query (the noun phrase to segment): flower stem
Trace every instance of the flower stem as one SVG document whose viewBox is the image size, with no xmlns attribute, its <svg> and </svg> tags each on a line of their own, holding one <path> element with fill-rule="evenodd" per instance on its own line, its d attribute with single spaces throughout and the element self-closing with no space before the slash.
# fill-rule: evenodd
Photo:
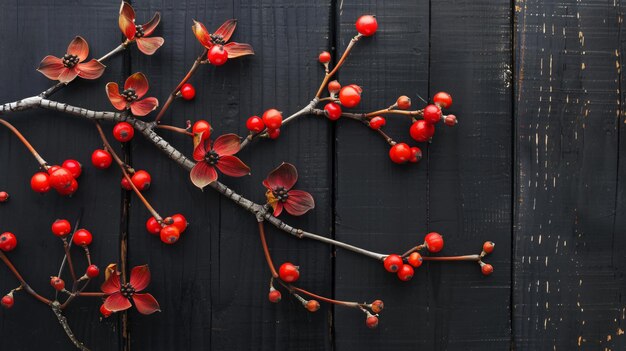
<svg viewBox="0 0 626 351">
<path fill-rule="evenodd" d="M 5 252 L 0 251 L 0 258 L 18 280 L 21 284 L 24 290 L 41 302 L 51 306 L 51 301 L 35 292 L 26 282 L 19 272 L 9 259 L 4 253 Z"/>
<path fill-rule="evenodd" d="M 363 35 L 359 34 L 352 38 L 346 49 L 340 59 L 336 64 L 334 68 L 328 73 L 326 73 L 324 78 L 315 96 L 317 98 L 319 98 L 331 77 L 334 75 L 345 62 L 350 52 L 354 46 Z"/>
<path fill-rule="evenodd" d="M 0 119 L 0 123 L 10 130 L 14 134 L 18 137 L 18 138 L 25 146 L 35 158 L 40 165 L 44 170 L 48 170 L 49 167 L 47 163 L 40 155 L 36 150 L 20 132 L 11 124 L 4 119 Z"/>
</svg>

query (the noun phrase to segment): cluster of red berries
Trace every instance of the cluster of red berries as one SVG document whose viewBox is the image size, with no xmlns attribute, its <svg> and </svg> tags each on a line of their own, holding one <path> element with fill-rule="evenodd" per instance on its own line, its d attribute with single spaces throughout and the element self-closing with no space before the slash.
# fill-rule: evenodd
<svg viewBox="0 0 626 351">
<path fill-rule="evenodd" d="M 52 223 L 51 228 L 52 233 L 56 236 L 62 239 L 66 239 L 70 235 L 72 231 L 71 225 L 69 221 L 65 219 L 57 219 Z M 75 231 L 71 241 L 76 245 L 81 246 L 88 246 L 92 243 L 93 239 L 91 232 L 86 229 L 79 229 Z"/>
<path fill-rule="evenodd" d="M 186 230 L 188 223 L 185 217 L 181 214 L 175 214 L 170 217 L 163 219 L 161 224 L 153 216 L 148 219 L 146 223 L 146 228 L 149 233 L 155 235 L 159 235 L 161 241 L 167 244 L 175 244 L 179 239 L 181 234 Z"/>
<path fill-rule="evenodd" d="M 280 267 L 278 273 L 281 280 L 287 283 L 294 283 L 299 279 L 300 275 L 299 271 L 299 267 L 289 262 L 284 262 Z M 294 293 L 294 296 L 296 296 L 305 308 L 310 312 L 316 312 L 320 307 L 320 303 L 316 300 L 306 300 Z M 281 301 L 282 297 L 281 293 L 270 284 L 270 290 L 268 296 L 269 302 L 277 303 Z"/>
<path fill-rule="evenodd" d="M 282 113 L 276 109 L 272 108 L 265 111 L 262 117 L 256 116 L 249 117 L 246 123 L 247 129 L 252 133 L 260 133 L 265 130 L 267 130 L 267 136 L 271 139 L 275 139 L 279 137 L 280 133 L 280 129 L 283 120 Z"/>
<path fill-rule="evenodd" d="M 423 260 L 419 252 L 413 252 L 406 257 L 395 254 L 388 255 L 383 261 L 384 267 L 388 272 L 395 273 L 401 281 L 407 281 L 411 280 L 414 274 L 414 268 L 419 268 L 422 264 Z M 435 253 L 441 251 L 444 245 L 443 237 L 439 234 L 435 232 L 431 232 L 425 237 L 423 246 L 427 248 L 429 252 Z"/>
<path fill-rule="evenodd" d="M 82 174 L 82 165 L 76 160 L 69 159 L 63 162 L 62 166 L 56 165 L 47 168 L 47 172 L 38 172 L 33 175 L 30 183 L 32 190 L 38 193 L 47 193 L 51 188 L 56 190 L 60 195 L 69 196 L 75 193 L 78 189 L 78 185 L 77 178 Z"/>
<path fill-rule="evenodd" d="M 9 198 L 9 194 L 5 191 L 0 191 L 0 203 L 2 203 L 7 202 Z"/>
<path fill-rule="evenodd" d="M 490 264 L 485 263 L 482 260 L 478 261 L 479 265 L 480 265 L 482 274 L 486 276 L 492 274 L 494 270 L 493 266 Z M 492 241 L 488 241 L 483 244 L 483 248 L 481 253 L 480 256 L 481 258 L 488 254 L 492 253 L 495 247 L 495 243 L 492 242 Z"/>
</svg>

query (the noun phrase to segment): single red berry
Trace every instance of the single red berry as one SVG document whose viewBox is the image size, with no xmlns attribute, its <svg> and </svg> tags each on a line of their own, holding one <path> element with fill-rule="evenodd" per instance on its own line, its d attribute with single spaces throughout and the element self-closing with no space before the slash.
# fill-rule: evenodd
<svg viewBox="0 0 626 351">
<path fill-rule="evenodd" d="M 320 53 L 318 59 L 320 63 L 324 64 L 330 62 L 331 58 L 331 54 L 329 52 L 325 51 L 324 51 Z"/>
<path fill-rule="evenodd" d="M 107 309 L 103 303 L 100 307 L 100 312 L 104 318 L 107 318 L 112 315 L 113 312 Z"/>
<path fill-rule="evenodd" d="M 267 134 L 268 132 L 268 137 L 271 139 L 277 139 L 280 135 L 280 129 L 268 129 Z"/>
<path fill-rule="evenodd" d="M 411 99 L 407 96 L 403 96 L 405 95 L 398 97 L 397 101 L 396 103 L 398 108 L 404 110 L 408 110 L 411 106 Z"/>
<path fill-rule="evenodd" d="M 12 293 L 5 295 L 1 300 L 1 304 L 4 308 L 9 309 L 13 307 L 14 303 L 14 299 L 12 295 Z"/>
<path fill-rule="evenodd" d="M 44 193 L 49 191 L 51 187 L 48 180 L 49 178 L 48 174 L 43 172 L 39 172 L 37 173 L 36 173 L 32 176 L 30 184 L 33 191 L 40 193 Z"/>
<path fill-rule="evenodd" d="M 338 120 L 341 116 L 342 112 L 341 106 L 339 104 L 332 102 L 329 103 L 324 106 L 325 113 L 327 118 L 333 121 L 334 121 Z"/>
<path fill-rule="evenodd" d="M 349 85 L 342 88 L 339 93 L 339 99 L 342 105 L 347 108 L 351 108 L 355 107 L 360 103 L 361 99 L 361 94 L 360 87 L 353 85 Z"/>
<path fill-rule="evenodd" d="M 372 312 L 376 313 L 380 313 L 384 308 L 384 304 L 382 300 L 376 300 L 371 303 L 371 308 Z"/>
<path fill-rule="evenodd" d="M 435 232 L 431 232 L 425 236 L 424 243 L 429 251 L 434 253 L 438 252 L 442 250 L 444 246 L 444 242 L 443 238 L 440 234 Z"/>
<path fill-rule="evenodd" d="M 371 315 L 366 318 L 366 324 L 368 328 L 373 329 L 377 327 L 379 322 L 378 317 L 374 316 L 375 315 Z"/>
<path fill-rule="evenodd" d="M 442 108 L 449 108 L 452 104 L 452 99 L 451 95 L 445 92 L 440 92 L 434 95 L 433 99 L 434 103 L 441 107 Z"/>
<path fill-rule="evenodd" d="M 414 274 L 414 270 L 412 266 L 408 264 L 403 264 L 400 268 L 397 273 L 398 278 L 402 281 L 407 281 L 411 280 Z"/>
<path fill-rule="evenodd" d="M 446 115 L 444 118 L 444 123 L 448 126 L 455 126 L 458 122 L 458 121 L 455 115 L 449 114 L 451 115 Z"/>
<path fill-rule="evenodd" d="M 120 142 L 127 142 L 131 140 L 133 138 L 134 134 L 134 129 L 132 125 L 126 122 L 120 122 L 115 125 L 113 132 L 114 138 Z"/>
<path fill-rule="evenodd" d="M 93 239 L 92 235 L 88 230 L 84 229 L 78 229 L 74 234 L 73 238 L 73 242 L 75 245 L 82 246 L 87 246 L 91 244 Z"/>
<path fill-rule="evenodd" d="M 439 122 L 442 118 L 442 113 L 440 108 L 436 105 L 430 104 L 425 107 L 423 111 L 423 119 L 428 122 L 432 124 L 435 124 Z"/>
<path fill-rule="evenodd" d="M 146 228 L 148 232 L 154 235 L 156 235 L 160 234 L 162 227 L 159 223 L 154 217 L 150 217 L 147 221 L 146 224 Z"/>
<path fill-rule="evenodd" d="M 0 203 L 4 203 L 4 202 L 8 201 L 9 198 L 9 194 L 5 191 L 0 191 Z"/>
<path fill-rule="evenodd" d="M 493 273 L 494 269 L 492 265 L 490 264 L 486 264 L 482 263 L 481 266 L 481 270 L 483 275 L 487 276 Z"/>
<path fill-rule="evenodd" d="M 62 238 L 65 237 L 71 233 L 71 225 L 69 221 L 65 219 L 58 219 L 52 224 L 51 228 L 52 232 L 55 236 Z"/>
<path fill-rule="evenodd" d="M 221 45 L 214 45 L 209 51 L 207 57 L 210 63 L 215 66 L 220 66 L 226 63 L 228 59 L 228 53 L 225 48 Z"/>
<path fill-rule="evenodd" d="M 279 273 L 280 279 L 288 283 L 291 283 L 297 281 L 300 275 L 298 267 L 289 262 L 286 262 L 281 265 L 279 269 Z"/>
<path fill-rule="evenodd" d="M 74 179 L 70 171 L 64 168 L 60 167 L 52 172 L 49 171 L 49 176 L 48 180 L 51 187 L 58 191 L 65 189 L 71 186 L 71 184 Z"/>
<path fill-rule="evenodd" d="M 328 84 L 328 89 L 331 94 L 335 94 L 339 92 L 341 88 L 341 84 L 336 80 L 334 80 L 329 83 Z"/>
<path fill-rule="evenodd" d="M 62 167 L 69 171 L 75 179 L 79 178 L 82 173 L 82 165 L 81 163 L 77 161 L 72 159 L 68 159 L 63 162 Z"/>
<path fill-rule="evenodd" d="M 205 140 L 209 138 L 211 134 L 212 130 L 210 123 L 205 120 L 199 120 L 194 123 L 194 124 L 192 128 L 192 133 L 194 134 L 198 134 L 202 133 L 202 137 L 201 140 Z"/>
<path fill-rule="evenodd" d="M 175 214 L 171 216 L 172 220 L 173 220 L 172 225 L 178 228 L 180 233 L 182 234 L 186 229 L 188 225 L 188 223 L 185 217 L 181 214 Z"/>
<path fill-rule="evenodd" d="M 87 277 L 91 279 L 95 278 L 99 275 L 100 271 L 98 267 L 97 266 L 92 264 L 93 265 L 88 266 L 86 273 Z"/>
<path fill-rule="evenodd" d="M 72 179 L 72 180 L 69 187 L 61 189 L 57 189 L 57 192 L 61 195 L 65 196 L 69 196 L 75 193 L 78 189 L 78 181 L 77 183 L 76 179 Z"/>
<path fill-rule="evenodd" d="M 410 265 L 416 268 L 421 266 L 423 262 L 423 260 L 421 254 L 417 252 L 413 252 L 408 256 L 407 260 Z"/>
<path fill-rule="evenodd" d="M 320 309 L 320 305 L 318 301 L 314 300 L 310 300 L 306 302 L 305 307 L 309 312 L 315 312 L 319 310 Z"/>
<path fill-rule="evenodd" d="M 247 120 L 246 125 L 247 129 L 251 131 L 251 132 L 258 133 L 264 130 L 265 128 L 265 124 L 262 119 L 258 116 L 252 116 Z"/>
<path fill-rule="evenodd" d="M 383 262 L 384 266 L 385 269 L 389 272 L 394 273 L 398 271 L 399 269 L 403 264 L 403 260 L 402 260 L 401 256 L 400 256 L 396 254 L 391 254 L 385 258 Z"/>
<path fill-rule="evenodd" d="M 391 159 L 394 163 L 403 164 L 410 160 L 412 156 L 412 152 L 410 147 L 405 143 L 398 143 L 390 148 L 389 155 Z"/>
<path fill-rule="evenodd" d="M 96 149 L 92 154 L 91 160 L 93 165 L 97 168 L 100 169 L 107 169 L 111 164 L 113 160 L 111 155 L 108 151 L 101 149 Z"/>
<path fill-rule="evenodd" d="M 279 129 L 282 124 L 282 113 L 279 111 L 275 109 L 267 109 L 269 110 L 265 111 L 262 118 L 264 123 L 268 129 Z"/>
<path fill-rule="evenodd" d="M 17 245 L 17 239 L 15 235 L 10 232 L 6 232 L 0 235 L 0 250 L 5 252 L 9 252 L 15 249 Z"/>
<path fill-rule="evenodd" d="M 386 120 L 384 117 L 378 116 L 374 116 L 369 122 L 369 127 L 374 130 L 377 130 L 386 125 Z"/>
<path fill-rule="evenodd" d="M 271 288 L 269 293 L 268 296 L 270 302 L 275 303 L 276 303 L 280 302 L 282 297 L 281 292 L 273 288 Z"/>
<path fill-rule="evenodd" d="M 150 187 L 151 181 L 151 177 L 150 175 L 147 171 L 143 170 L 139 170 L 134 173 L 131 178 L 132 183 L 133 183 L 138 190 L 142 191 L 146 190 Z"/>
<path fill-rule="evenodd" d="M 356 28 L 358 32 L 364 36 L 371 36 L 375 34 L 377 30 L 378 26 L 375 16 L 371 15 L 364 15 L 359 17 L 356 23 Z"/>
<path fill-rule="evenodd" d="M 493 241 L 488 241 L 483 244 L 483 251 L 487 254 L 488 254 L 492 253 L 495 247 L 495 243 L 491 242 Z"/>
<path fill-rule="evenodd" d="M 124 176 L 123 176 L 120 182 L 121 187 L 126 190 L 128 191 L 132 190 L 131 182 Z"/>
<path fill-rule="evenodd" d="M 54 277 L 51 277 L 50 283 L 53 288 L 58 291 L 61 291 L 65 289 L 65 282 L 61 278 L 52 276 Z"/>
<path fill-rule="evenodd" d="M 431 139 L 434 134 L 435 130 L 434 125 L 424 120 L 419 120 L 414 122 L 410 128 L 410 134 L 413 139 L 419 142 L 425 142 Z"/>
<path fill-rule="evenodd" d="M 179 240 L 180 236 L 180 232 L 179 230 L 176 226 L 172 225 L 168 225 L 164 227 L 163 227 L 160 232 L 160 237 L 161 241 L 167 244 L 173 244 L 177 242 Z"/>
<path fill-rule="evenodd" d="M 181 87 L 180 91 L 182 98 L 186 100 L 192 100 L 195 96 L 196 92 L 194 87 L 190 84 L 186 83 Z"/>
<path fill-rule="evenodd" d="M 416 163 L 420 161 L 422 157 L 422 152 L 420 148 L 416 147 L 410 147 L 412 156 L 409 160 L 409 162 Z"/>
</svg>

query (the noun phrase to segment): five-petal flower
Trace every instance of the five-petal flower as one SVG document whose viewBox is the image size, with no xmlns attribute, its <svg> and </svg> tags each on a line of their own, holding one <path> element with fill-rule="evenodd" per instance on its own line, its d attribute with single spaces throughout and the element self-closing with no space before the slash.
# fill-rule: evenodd
<svg viewBox="0 0 626 351">
<path fill-rule="evenodd" d="M 234 177 L 241 177 L 250 174 L 250 168 L 237 157 L 232 155 L 237 153 L 240 149 L 241 145 L 239 136 L 235 134 L 226 134 L 217 138 L 212 146 L 210 138 L 201 141 L 201 135 L 199 139 L 200 141 L 196 146 L 193 153 L 193 158 L 197 163 L 190 172 L 190 176 L 192 183 L 201 189 L 218 179 L 216 168 L 226 175 Z"/>
<path fill-rule="evenodd" d="M 46 56 L 41 62 L 37 70 L 43 74 L 48 78 L 54 80 L 58 80 L 63 83 L 69 83 L 78 76 L 85 79 L 95 79 L 100 77 L 103 73 L 106 66 L 101 63 L 97 60 L 93 59 L 88 62 L 83 62 L 87 59 L 89 52 L 89 47 L 87 42 L 81 36 L 76 36 L 69 45 L 66 54 L 61 58 L 50 55 Z"/>
<path fill-rule="evenodd" d="M 254 51 L 251 45 L 244 43 L 231 42 L 227 43 L 235 30 L 238 20 L 232 19 L 225 21 L 213 34 L 209 33 L 204 25 L 200 22 L 194 20 L 194 25 L 192 26 L 192 30 L 200 43 L 209 51 L 214 45 L 222 45 L 224 49 L 228 54 L 229 59 L 247 55 L 253 55 Z"/>
<path fill-rule="evenodd" d="M 274 209 L 273 216 L 279 216 L 284 208 L 290 215 L 299 216 L 314 208 L 314 200 L 311 194 L 307 192 L 299 190 L 294 190 L 293 188 L 298 178 L 296 167 L 289 163 L 283 163 L 271 172 L 263 182 L 263 184 L 267 189 L 266 196 L 268 203 Z"/>
<path fill-rule="evenodd" d="M 158 107 L 158 100 L 154 97 L 148 97 L 144 99 L 141 99 L 147 92 L 149 88 L 148 80 L 144 74 L 138 71 L 126 79 L 124 86 L 124 90 L 120 93 L 118 84 L 110 81 L 106 86 L 106 91 L 110 101 L 115 108 L 121 111 L 129 108 L 134 116 L 144 116 L 154 110 Z"/>
<path fill-rule="evenodd" d="M 165 40 L 161 37 L 150 37 L 160 22 L 160 13 L 156 12 L 152 19 L 148 22 L 142 25 L 135 24 L 136 16 L 133 7 L 123 0 L 120 10 L 118 23 L 121 30 L 125 36 L 129 41 L 135 41 L 139 50 L 147 55 L 153 55 L 163 44 Z"/>
<path fill-rule="evenodd" d="M 104 303 L 104 307 L 108 310 L 114 312 L 123 311 L 129 309 L 132 305 L 130 300 L 132 299 L 138 311 L 142 314 L 151 314 L 160 310 L 160 306 L 154 297 L 148 293 L 138 293 L 146 288 L 150 282 L 151 277 L 149 269 L 147 265 L 133 267 L 130 276 L 130 282 L 122 284 L 120 277 L 120 272 L 115 271 L 101 286 L 101 290 L 108 295 Z"/>
</svg>

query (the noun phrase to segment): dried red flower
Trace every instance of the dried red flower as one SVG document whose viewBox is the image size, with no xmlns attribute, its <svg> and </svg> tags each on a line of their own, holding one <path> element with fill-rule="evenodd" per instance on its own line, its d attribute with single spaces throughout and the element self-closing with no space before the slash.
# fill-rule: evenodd
<svg viewBox="0 0 626 351">
<path fill-rule="evenodd" d="M 231 42 L 227 43 L 235 30 L 238 20 L 232 19 L 225 21 L 213 34 L 209 33 L 204 25 L 200 22 L 194 20 L 194 25 L 191 27 L 194 34 L 200 43 L 209 51 L 214 45 L 221 45 L 228 54 L 228 59 L 236 58 L 242 56 L 249 55 L 253 55 L 254 51 L 251 45 L 244 43 Z"/>
<path fill-rule="evenodd" d="M 110 81 L 106 86 L 106 91 L 110 101 L 116 109 L 121 110 L 130 109 L 133 115 L 138 116 L 144 116 L 154 110 L 158 107 L 158 100 L 154 97 L 148 97 L 144 99 L 141 99 L 147 92 L 149 88 L 148 80 L 144 74 L 140 72 L 137 72 L 126 79 L 124 86 L 124 90 L 120 93 L 118 84 Z"/>
<path fill-rule="evenodd" d="M 298 178 L 296 167 L 289 163 L 283 163 L 271 172 L 263 182 L 263 185 L 268 189 L 266 195 L 268 203 L 274 209 L 273 216 L 279 216 L 284 208 L 290 215 L 299 216 L 314 208 L 314 200 L 311 194 L 307 192 L 299 190 L 294 190 L 293 188 Z"/>
<path fill-rule="evenodd" d="M 150 37 L 160 22 L 160 13 L 156 12 L 150 21 L 142 25 L 135 24 L 136 17 L 135 12 L 132 6 L 126 2 L 122 2 L 118 23 L 122 32 L 129 41 L 135 41 L 139 50 L 147 55 L 153 55 L 163 44 L 165 40 L 161 37 Z"/>
<path fill-rule="evenodd" d="M 212 145 L 210 138 L 202 140 L 202 132 L 196 136 L 195 140 L 198 140 L 193 153 L 193 158 L 197 162 L 190 173 L 190 177 L 193 184 L 201 189 L 218 179 L 216 168 L 226 175 L 233 177 L 241 177 L 250 173 L 250 168 L 237 157 L 232 155 L 237 153 L 240 149 L 241 145 L 240 137 L 235 134 L 226 134 L 218 137 Z"/>
<path fill-rule="evenodd" d="M 147 265 L 133 267 L 130 276 L 130 282 L 122 284 L 120 277 L 120 272 L 115 272 L 102 284 L 101 289 L 104 293 L 109 294 L 103 305 L 106 310 L 113 312 L 117 312 L 129 309 L 132 305 L 130 301 L 132 299 L 139 313 L 147 315 L 161 310 L 160 306 L 154 297 L 148 293 L 141 294 L 137 293 L 145 289 L 150 282 L 151 278 L 150 272 Z"/>
<path fill-rule="evenodd" d="M 102 75 L 106 66 L 95 59 L 85 62 L 89 53 L 89 46 L 85 39 L 77 35 L 69 45 L 65 55 L 61 58 L 50 55 L 46 56 L 41 62 L 37 70 L 43 74 L 48 78 L 52 80 L 58 80 L 63 83 L 69 83 L 78 76 L 85 79 L 97 79 Z"/>
</svg>

